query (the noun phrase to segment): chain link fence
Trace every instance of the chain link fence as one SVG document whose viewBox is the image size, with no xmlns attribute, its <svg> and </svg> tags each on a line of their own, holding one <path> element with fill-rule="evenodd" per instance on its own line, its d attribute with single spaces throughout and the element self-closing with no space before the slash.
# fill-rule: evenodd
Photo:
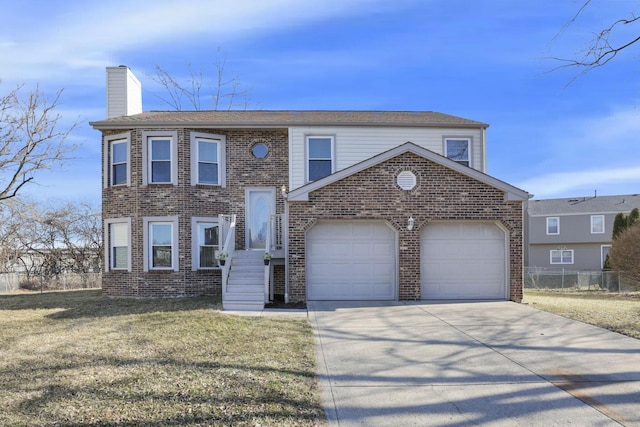
<svg viewBox="0 0 640 427">
<path fill-rule="evenodd" d="M 32 290 L 68 290 L 97 288 L 101 288 L 101 273 L 83 273 L 65 272 L 49 277 L 24 273 L 9 272 L 5 273 L 0 273 L 0 292 L 11 292 L 19 289 Z"/>
<path fill-rule="evenodd" d="M 627 282 L 621 277 L 620 272 L 604 270 L 580 270 L 558 269 L 535 267 L 525 267 L 524 273 L 524 289 L 556 289 L 579 290 L 602 290 L 612 292 L 631 292 L 640 290 L 636 284 Z"/>
</svg>

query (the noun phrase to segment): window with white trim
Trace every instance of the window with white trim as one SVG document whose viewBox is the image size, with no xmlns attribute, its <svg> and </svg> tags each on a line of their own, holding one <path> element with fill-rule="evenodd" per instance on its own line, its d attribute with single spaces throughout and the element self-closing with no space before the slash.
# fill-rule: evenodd
<svg viewBox="0 0 640 427">
<path fill-rule="evenodd" d="M 470 166 L 470 150 L 471 142 L 470 138 L 445 138 L 445 157 L 450 159 L 465 166 Z"/>
<path fill-rule="evenodd" d="M 562 249 L 550 250 L 550 264 L 574 264 L 574 250 Z"/>
<path fill-rule="evenodd" d="M 558 235 L 559 233 L 559 217 L 547 217 L 546 220 L 546 234 L 549 235 Z"/>
<path fill-rule="evenodd" d="M 144 226 L 144 250 L 145 254 L 144 263 L 144 271 L 157 270 L 169 270 L 178 271 L 178 221 L 177 217 L 149 217 L 143 218 Z"/>
<path fill-rule="evenodd" d="M 612 247 L 612 245 L 601 245 L 601 268 L 605 268 L 605 264 L 607 260 L 608 255 Z"/>
<path fill-rule="evenodd" d="M 143 131 L 143 141 L 145 141 L 145 149 L 143 152 L 143 185 L 152 184 L 170 184 L 177 185 L 177 131 L 171 131 L 165 132 L 159 131 Z"/>
<path fill-rule="evenodd" d="M 594 234 L 601 234 L 605 233 L 605 222 L 604 215 L 592 215 L 591 218 L 591 233 Z"/>
<path fill-rule="evenodd" d="M 192 254 L 193 259 L 192 266 L 192 270 L 217 268 L 219 266 L 216 254 L 220 248 L 220 230 L 217 218 L 192 218 L 192 243 L 193 241 Z"/>
<path fill-rule="evenodd" d="M 171 151 L 171 139 L 169 138 L 154 137 L 148 139 L 149 159 L 149 171 L 150 169 L 149 180 L 150 183 L 171 183 L 171 164 L 172 160 Z"/>
<path fill-rule="evenodd" d="M 225 143 L 226 139 L 224 135 L 218 135 L 196 132 L 192 132 L 190 137 L 191 139 L 191 185 L 201 185 L 226 186 Z"/>
<path fill-rule="evenodd" d="M 111 141 L 110 146 L 110 186 L 127 185 L 128 181 L 128 141 L 125 139 L 121 140 Z"/>
<path fill-rule="evenodd" d="M 123 133 L 121 134 L 105 136 L 103 157 L 104 161 L 103 168 L 103 188 L 114 186 L 126 186 L 130 185 L 130 133 Z"/>
<path fill-rule="evenodd" d="M 105 221 L 106 241 L 108 245 L 108 251 L 105 255 L 105 268 L 108 270 L 126 270 L 131 271 L 131 237 L 130 232 L 131 220 L 128 218 L 119 218 L 117 219 L 110 219 Z"/>
<path fill-rule="evenodd" d="M 327 176 L 333 173 L 335 169 L 334 138 L 327 136 L 308 136 L 306 140 L 307 166 L 307 181 L 309 182 L 318 180 Z"/>
</svg>

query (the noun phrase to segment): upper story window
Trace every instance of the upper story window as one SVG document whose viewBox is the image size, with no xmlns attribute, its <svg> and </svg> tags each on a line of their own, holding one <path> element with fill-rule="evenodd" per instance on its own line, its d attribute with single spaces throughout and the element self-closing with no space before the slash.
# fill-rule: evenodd
<svg viewBox="0 0 640 427">
<path fill-rule="evenodd" d="M 333 173 L 335 167 L 334 138 L 332 137 L 320 136 L 310 136 L 306 138 L 307 147 L 307 181 L 311 182 L 325 177 Z"/>
<path fill-rule="evenodd" d="M 172 142 L 170 138 L 149 138 L 149 166 L 150 168 L 149 183 L 171 183 L 171 165 L 173 160 L 171 154 L 171 144 Z"/>
<path fill-rule="evenodd" d="M 129 157 L 130 147 L 130 134 L 122 134 L 107 136 L 105 138 L 104 151 L 103 184 L 105 188 L 111 186 L 123 186 L 130 185 L 130 161 Z"/>
<path fill-rule="evenodd" d="M 605 226 L 604 215 L 592 215 L 591 218 L 591 233 L 594 234 L 600 234 L 605 233 Z"/>
<path fill-rule="evenodd" d="M 550 250 L 550 264 L 574 264 L 574 251 L 565 249 L 559 249 L 557 250 Z"/>
<path fill-rule="evenodd" d="M 445 156 L 450 159 L 465 166 L 470 166 L 470 148 L 471 142 L 470 138 L 445 138 Z"/>
<path fill-rule="evenodd" d="M 144 226 L 144 271 L 157 270 L 169 270 L 178 271 L 178 221 L 177 217 L 149 217 L 143 218 Z"/>
<path fill-rule="evenodd" d="M 130 231 L 131 220 L 127 218 L 111 219 L 105 221 L 106 238 L 108 243 L 109 250 L 105 255 L 105 266 L 107 270 L 131 270 Z"/>
<path fill-rule="evenodd" d="M 192 132 L 191 137 L 191 185 L 213 185 L 225 187 L 226 168 L 225 163 L 225 137 L 222 135 L 216 135 Z"/>
<path fill-rule="evenodd" d="M 217 141 L 202 139 L 198 139 L 198 183 L 203 184 L 207 184 L 218 185 L 220 180 L 219 177 L 219 157 L 218 152 L 219 150 Z"/>
<path fill-rule="evenodd" d="M 127 185 L 128 146 L 128 141 L 126 140 L 111 141 L 111 154 L 110 158 L 111 162 L 111 185 Z"/>
<path fill-rule="evenodd" d="M 218 267 L 218 261 L 216 258 L 216 253 L 220 248 L 220 230 L 217 218 L 194 218 L 192 220 L 192 243 L 193 241 L 192 254 L 193 259 L 192 266 L 192 270 L 205 269 L 209 269 Z"/>
<path fill-rule="evenodd" d="M 549 217 L 547 218 L 546 219 L 546 234 L 549 235 L 558 235 L 559 233 L 559 217 Z"/>
<path fill-rule="evenodd" d="M 143 151 L 143 185 L 150 184 L 177 184 L 177 172 L 178 168 L 177 161 L 177 131 L 171 131 L 165 132 L 159 131 L 145 131 L 142 138 L 146 145 Z"/>
</svg>

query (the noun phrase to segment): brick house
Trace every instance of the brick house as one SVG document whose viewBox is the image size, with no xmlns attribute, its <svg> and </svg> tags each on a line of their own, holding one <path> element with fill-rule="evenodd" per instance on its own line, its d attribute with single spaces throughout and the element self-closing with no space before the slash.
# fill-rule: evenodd
<svg viewBox="0 0 640 427">
<path fill-rule="evenodd" d="M 90 123 L 103 134 L 103 213 L 105 240 L 104 294 L 115 296 L 165 296 L 222 295 L 225 309 L 258 309 L 275 297 L 291 301 L 322 300 L 522 299 L 523 209 L 528 193 L 486 174 L 486 124 L 435 112 L 333 111 L 238 111 L 142 112 L 139 82 L 127 67 L 107 68 L 107 119 Z"/>
</svg>

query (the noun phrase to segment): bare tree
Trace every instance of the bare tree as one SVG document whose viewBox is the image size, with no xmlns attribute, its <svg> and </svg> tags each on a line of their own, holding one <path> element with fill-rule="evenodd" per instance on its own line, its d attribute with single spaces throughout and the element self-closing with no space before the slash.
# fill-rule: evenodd
<svg viewBox="0 0 640 427">
<path fill-rule="evenodd" d="M 632 10 L 627 17 L 615 20 L 603 29 L 593 34 L 593 39 L 588 43 L 583 51 L 575 58 L 566 58 L 552 57 L 551 59 L 564 63 L 554 69 L 567 68 L 575 68 L 581 71 L 570 81 L 572 82 L 581 76 L 594 69 L 605 65 L 615 58 L 620 52 L 639 42 L 640 38 L 639 31 L 624 31 L 630 29 L 635 24 L 640 24 L 640 16 Z M 573 17 L 565 24 L 554 38 L 554 40 L 558 39 L 567 29 L 577 21 L 580 16 L 589 5 L 592 0 L 584 0 L 582 5 Z"/>
<path fill-rule="evenodd" d="M 627 228 L 619 234 L 613 242 L 612 247 L 609 253 L 611 265 L 614 269 L 618 270 L 623 277 L 633 282 L 640 289 L 640 222 L 636 222 L 635 224 Z"/>
<path fill-rule="evenodd" d="M 153 81 L 161 85 L 168 92 L 166 97 L 158 96 L 159 99 L 178 112 L 186 108 L 198 111 L 203 110 L 246 110 L 250 105 L 250 90 L 243 87 L 238 76 L 230 78 L 225 77 L 226 56 L 221 56 L 221 49 L 218 48 L 215 62 L 213 66 L 213 80 L 209 82 L 202 70 L 195 71 L 190 63 L 186 65 L 190 76 L 181 81 L 159 65 L 154 66 L 155 74 L 150 76 Z"/>
<path fill-rule="evenodd" d="M 58 91 L 52 99 L 47 99 L 38 87 L 23 96 L 24 86 L 20 85 L 7 94 L 0 97 L 0 201 L 15 197 L 20 189 L 33 180 L 36 172 L 45 169 L 49 169 L 62 163 L 68 153 L 77 147 L 72 144 L 65 142 L 71 133 L 78 125 L 77 121 L 68 128 L 60 129 L 61 114 L 55 113 L 62 91 Z"/>
<path fill-rule="evenodd" d="M 5 265 L 19 266 L 19 270 L 27 275 L 27 281 L 31 281 L 37 275 L 47 280 L 66 272 L 78 273 L 86 283 L 89 273 L 100 271 L 102 264 L 102 245 L 101 218 L 99 209 L 88 204 L 80 204 L 66 203 L 56 207 L 44 207 L 33 202 L 20 200 L 16 198 L 3 204 L 1 214 L 0 236 L 7 249 Z"/>
</svg>

